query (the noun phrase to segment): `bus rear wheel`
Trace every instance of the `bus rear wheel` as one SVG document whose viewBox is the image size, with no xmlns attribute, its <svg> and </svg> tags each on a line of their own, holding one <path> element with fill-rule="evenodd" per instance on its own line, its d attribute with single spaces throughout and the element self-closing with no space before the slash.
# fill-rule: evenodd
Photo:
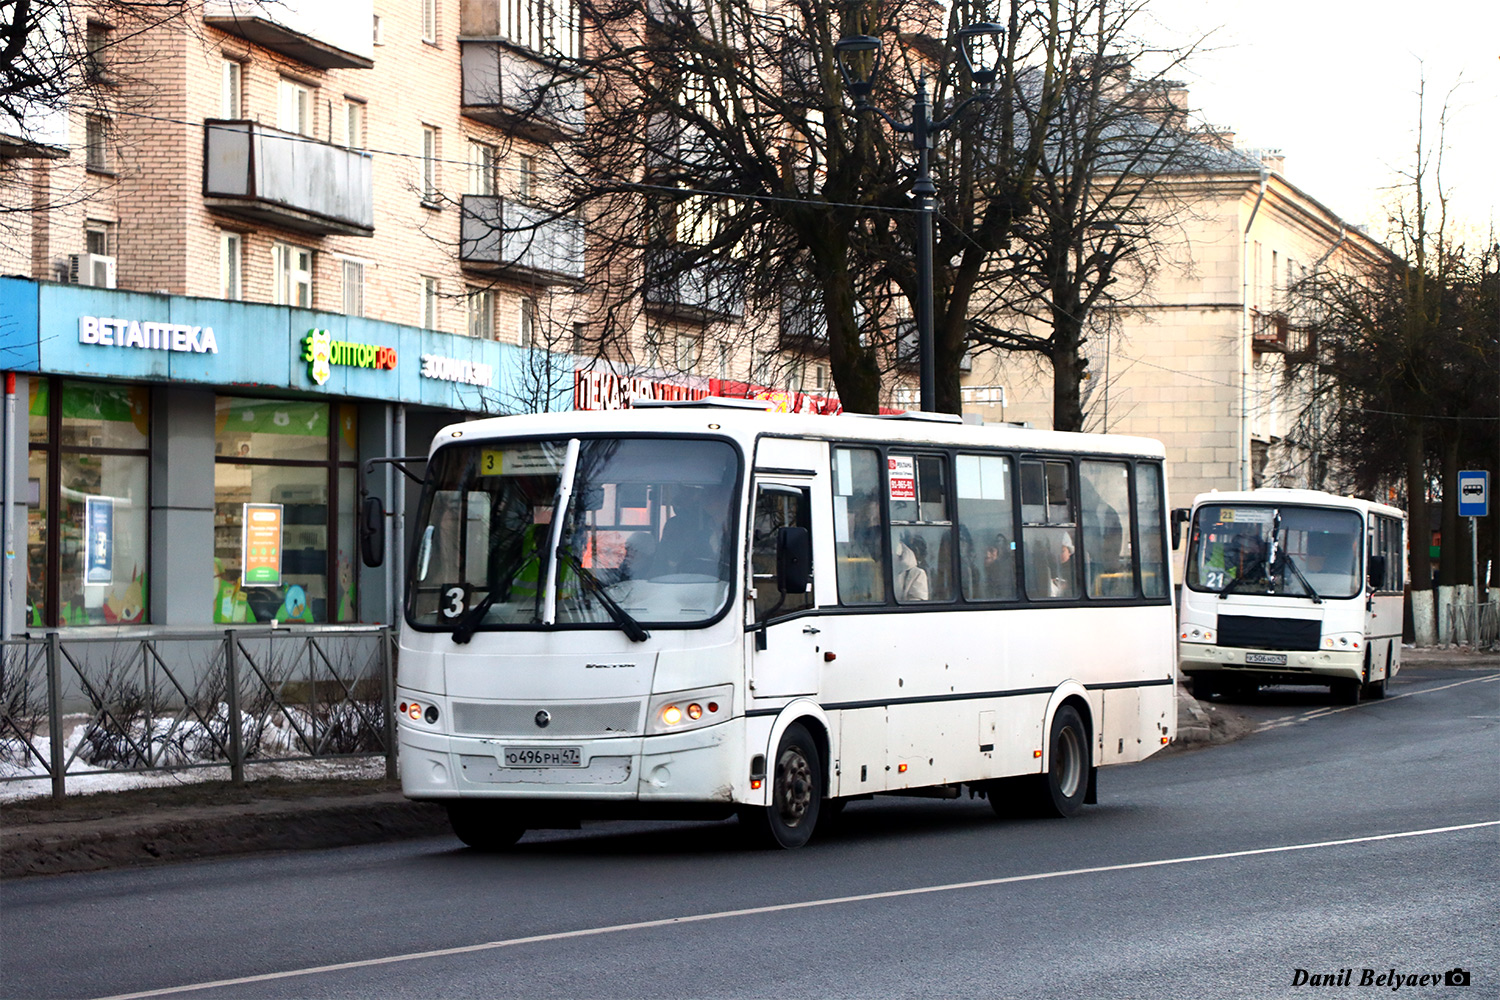
<svg viewBox="0 0 1500 1000">
<path fill-rule="evenodd" d="M 1034 817 L 1067 817 L 1078 813 L 1088 796 L 1091 761 L 1087 731 L 1077 710 L 1065 704 L 1054 715 L 1049 738 L 1048 770 L 1041 774 L 999 779 L 987 782 L 986 793 L 994 812 L 1001 818 Z"/>
<path fill-rule="evenodd" d="M 476 850 L 489 853 L 504 851 L 515 845 L 525 833 L 525 827 L 506 816 L 502 808 L 487 803 L 464 801 L 446 803 L 450 824 L 456 836 L 467 846 Z"/>
<path fill-rule="evenodd" d="M 771 782 L 772 803 L 766 807 L 743 807 L 739 817 L 755 840 L 763 846 L 790 849 L 800 848 L 808 842 L 817 826 L 822 803 L 823 783 L 820 757 L 817 746 L 807 729 L 798 722 L 787 727 L 779 742 Z"/>
<path fill-rule="evenodd" d="M 1087 794 L 1091 760 L 1087 731 L 1076 709 L 1065 704 L 1055 713 L 1049 739 L 1049 764 L 1047 772 L 1038 776 L 1038 802 L 1040 814 L 1061 817 L 1072 816 L 1080 810 Z"/>
</svg>

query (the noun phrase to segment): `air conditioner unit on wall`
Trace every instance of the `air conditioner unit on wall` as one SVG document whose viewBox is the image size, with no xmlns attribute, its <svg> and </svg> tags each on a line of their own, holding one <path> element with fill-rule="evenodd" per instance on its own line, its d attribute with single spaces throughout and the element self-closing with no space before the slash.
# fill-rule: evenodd
<svg viewBox="0 0 1500 1000">
<path fill-rule="evenodd" d="M 68 283 L 96 287 L 112 289 L 116 287 L 116 258 L 112 256 L 87 253 L 69 254 Z"/>
</svg>

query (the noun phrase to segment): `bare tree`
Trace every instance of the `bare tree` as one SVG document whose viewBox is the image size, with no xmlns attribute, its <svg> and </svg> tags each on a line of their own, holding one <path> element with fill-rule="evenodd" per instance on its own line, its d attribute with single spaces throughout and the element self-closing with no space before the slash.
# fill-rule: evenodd
<svg viewBox="0 0 1500 1000">
<path fill-rule="evenodd" d="M 1058 35 L 1055 4 L 1023 0 L 956 3 L 947 11 L 921 0 L 834 4 L 797 0 L 767 8 L 744 0 L 580 0 L 584 54 L 537 83 L 529 114 L 542 115 L 551 104 L 547 95 L 588 80 L 588 123 L 549 146 L 553 183 L 548 205 L 553 217 L 578 216 L 588 219 L 590 321 L 586 347 L 602 359 L 670 368 L 682 352 L 666 349 L 679 336 L 753 355 L 763 372 L 784 352 L 825 354 L 845 409 L 873 412 L 881 403 L 883 375 L 901 358 L 895 344 L 906 302 L 917 296 L 913 246 L 917 229 L 910 192 L 917 164 L 906 142 L 870 113 L 853 114 L 833 57 L 838 38 L 864 33 L 883 38 L 888 56 L 872 102 L 898 116 L 913 102 L 920 77 L 931 76 L 935 113 L 954 107 L 973 91 L 969 79 L 948 72 L 957 26 L 997 19 L 1009 28 L 999 91 L 943 135 L 933 163 L 940 196 L 936 283 L 939 408 L 958 410 L 958 372 L 975 289 L 994 278 L 1014 218 L 1026 210 L 1030 171 L 1040 144 L 1019 105 L 1016 67 L 1032 66 L 1045 96 Z"/>
<path fill-rule="evenodd" d="M 1457 555 L 1468 550 L 1456 511 L 1458 470 L 1465 465 L 1493 470 L 1500 445 L 1500 397 L 1495 380 L 1500 364 L 1500 253 L 1491 237 L 1476 251 L 1456 239 L 1441 176 L 1441 152 L 1447 116 L 1445 104 L 1435 147 L 1418 128 L 1413 162 L 1391 217 L 1392 258 L 1357 269 L 1316 269 L 1289 289 L 1294 318 L 1307 337 L 1306 350 L 1288 355 L 1284 391 L 1300 401 L 1296 437 L 1312 451 L 1315 483 L 1374 496 L 1400 484 L 1411 519 L 1410 569 L 1419 644 L 1431 641 L 1433 575 L 1427 542 L 1429 496 L 1441 499 L 1443 544 L 1437 583 L 1451 587 L 1468 567 Z M 1425 82 L 1419 88 L 1419 116 L 1425 96 Z"/>
<path fill-rule="evenodd" d="M 1190 123 L 1185 91 L 1169 79 L 1196 50 L 1192 45 L 1169 51 L 1152 50 L 1130 34 L 1147 0 L 1068 0 L 1061 15 L 1070 26 L 1055 61 L 1060 84 L 1050 115 L 1035 118 L 1045 137 L 1030 194 L 1031 214 L 1014 228 L 1009 278 L 979 310 L 973 336 L 975 347 L 1034 354 L 1051 370 L 1054 429 L 1083 430 L 1088 385 L 1095 384 L 1090 366 L 1089 338 L 1118 319 L 1120 308 L 1148 293 L 1161 256 L 1189 204 L 1175 193 L 1174 179 L 1220 167 L 1239 157 L 1208 131 Z M 1158 68 L 1142 76 L 1138 69 L 1150 56 Z"/>
</svg>

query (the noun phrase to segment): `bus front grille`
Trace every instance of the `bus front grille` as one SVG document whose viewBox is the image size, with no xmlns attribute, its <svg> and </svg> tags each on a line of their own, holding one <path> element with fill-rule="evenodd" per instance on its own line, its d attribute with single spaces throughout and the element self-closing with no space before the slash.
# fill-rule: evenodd
<svg viewBox="0 0 1500 1000">
<path fill-rule="evenodd" d="M 483 736 L 565 737 L 636 735 L 642 733 L 644 701 L 636 699 L 624 701 L 590 702 L 556 702 L 509 704 L 454 702 L 452 707 L 455 732 Z M 538 725 L 539 720 L 545 720 L 546 725 Z"/>
<path fill-rule="evenodd" d="M 1246 616 L 1220 615 L 1218 619 L 1219 646 L 1275 650 L 1312 651 L 1318 649 L 1321 636 L 1321 622 L 1317 620 L 1288 619 Z"/>
</svg>

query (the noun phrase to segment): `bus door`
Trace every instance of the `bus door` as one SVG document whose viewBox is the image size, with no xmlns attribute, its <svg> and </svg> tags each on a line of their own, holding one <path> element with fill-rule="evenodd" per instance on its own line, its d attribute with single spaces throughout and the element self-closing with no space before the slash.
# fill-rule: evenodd
<svg viewBox="0 0 1500 1000">
<path fill-rule="evenodd" d="M 798 528 L 812 532 L 810 479 L 758 478 L 754 485 L 749 570 L 753 598 L 750 602 L 747 641 L 751 697 L 779 697 L 809 694 L 817 692 L 822 656 L 816 617 L 805 613 L 816 607 L 812 582 L 803 593 L 782 593 L 778 586 L 778 546 L 782 528 Z"/>
</svg>

